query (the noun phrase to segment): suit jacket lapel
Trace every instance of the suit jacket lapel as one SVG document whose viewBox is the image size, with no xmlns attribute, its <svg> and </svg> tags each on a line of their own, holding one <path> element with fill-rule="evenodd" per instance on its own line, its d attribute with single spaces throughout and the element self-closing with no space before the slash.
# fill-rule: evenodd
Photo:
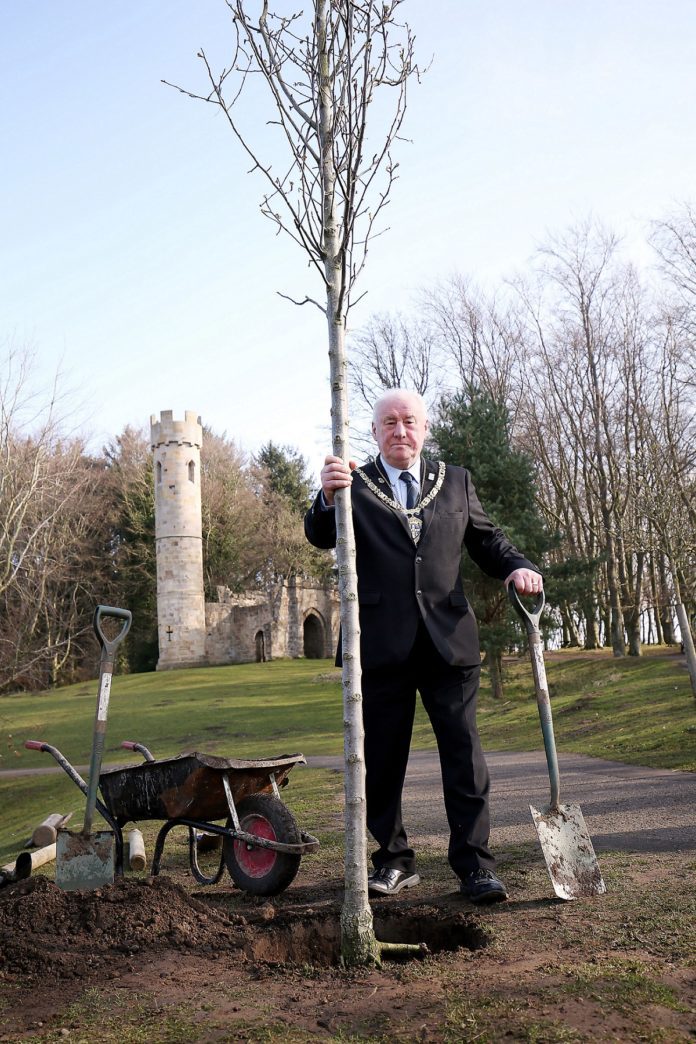
<svg viewBox="0 0 696 1044">
<path fill-rule="evenodd" d="M 425 498 L 436 484 L 439 468 L 438 463 L 427 459 L 423 457 L 423 482 L 421 492 L 421 499 Z M 374 461 L 364 464 L 362 469 L 375 485 L 393 500 L 393 493 L 390 483 L 387 482 Z M 423 526 L 420 539 L 422 540 L 430 525 L 435 511 L 436 498 L 422 510 Z M 401 510 L 390 508 L 393 514 L 397 516 L 410 542 L 413 540 L 406 516 Z"/>
<path fill-rule="evenodd" d="M 393 491 L 390 483 L 386 480 L 373 460 L 361 467 L 365 473 L 386 496 L 393 500 Z M 398 517 L 399 521 L 411 542 L 413 541 L 406 517 L 402 511 L 397 508 L 390 508 L 385 505 L 392 513 Z"/>
<path fill-rule="evenodd" d="M 421 494 L 423 500 L 432 489 L 436 482 L 438 473 L 438 463 L 424 458 L 424 479 Z M 434 514 L 437 497 L 423 509 L 423 526 L 421 534 L 421 540 L 423 539 L 432 521 Z"/>
</svg>

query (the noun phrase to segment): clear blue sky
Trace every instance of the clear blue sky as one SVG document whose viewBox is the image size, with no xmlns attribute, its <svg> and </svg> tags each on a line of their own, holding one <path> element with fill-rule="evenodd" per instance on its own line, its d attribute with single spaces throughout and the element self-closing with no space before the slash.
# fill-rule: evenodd
<svg viewBox="0 0 696 1044">
<path fill-rule="evenodd" d="M 251 452 L 268 439 L 298 446 L 317 470 L 328 442 L 329 402 L 325 323 L 315 308 L 295 309 L 274 292 L 320 293 L 300 251 L 279 239 L 256 209 L 263 184 L 246 173 L 249 164 L 214 108 L 190 100 L 160 84 L 162 78 L 201 90 L 204 84 L 199 47 L 224 64 L 232 34 L 224 0 L 121 0 L 117 5 L 85 0 L 20 0 L 0 10 L 0 132 L 3 145 L 0 256 L 0 342 L 32 345 L 45 375 L 60 365 L 85 404 L 79 418 L 95 449 L 127 423 L 143 427 L 155 411 L 192 409 Z M 639 261 L 646 225 L 681 200 L 696 197 L 696 8 L 690 0 L 406 0 L 402 9 L 416 33 L 418 57 L 434 64 L 420 87 L 412 90 L 404 133 L 413 141 L 399 148 L 401 172 L 389 209 L 390 231 L 373 246 L 361 289 L 369 293 L 352 318 L 355 327 L 377 310 L 410 310 L 417 288 L 457 271 L 490 281 L 521 268 L 543 237 L 591 213 L 623 234 Z M 292 10 L 291 0 L 278 0 L 278 10 Z"/>
</svg>

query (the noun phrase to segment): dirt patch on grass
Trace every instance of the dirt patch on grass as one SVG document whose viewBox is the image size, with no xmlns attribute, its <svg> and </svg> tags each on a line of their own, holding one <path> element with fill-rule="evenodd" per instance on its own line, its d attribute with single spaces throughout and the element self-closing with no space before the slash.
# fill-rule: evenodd
<svg viewBox="0 0 696 1044">
<path fill-rule="evenodd" d="M 345 971 L 338 964 L 341 881 L 313 875 L 311 861 L 289 891 L 271 901 L 252 898 L 225 884 L 191 893 L 191 879 L 177 873 L 153 879 L 130 877 L 95 893 L 63 893 L 47 878 L 39 876 L 0 891 L 0 1041 L 20 1041 L 304 1041 L 312 1039 L 383 1041 L 480 1041 L 689 1040 L 696 1031 L 694 867 L 681 865 L 676 857 L 604 857 L 603 868 L 609 888 L 606 897 L 563 904 L 553 898 L 540 856 L 531 851 L 514 853 L 501 869 L 512 892 L 509 904 L 478 910 L 458 896 L 440 858 L 424 864 L 421 888 L 373 904 L 377 935 L 384 941 L 427 941 L 431 954 L 419 960 L 385 964 L 381 970 Z"/>
</svg>

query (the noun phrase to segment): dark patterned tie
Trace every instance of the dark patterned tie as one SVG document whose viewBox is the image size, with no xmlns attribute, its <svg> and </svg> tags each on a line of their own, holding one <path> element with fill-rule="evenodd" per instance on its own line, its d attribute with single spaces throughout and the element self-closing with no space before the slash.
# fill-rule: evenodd
<svg viewBox="0 0 696 1044">
<path fill-rule="evenodd" d="M 405 471 L 400 474 L 399 479 L 407 484 L 407 495 L 406 508 L 412 508 L 416 506 L 417 498 L 415 480 L 412 474 L 407 471 Z"/>
</svg>

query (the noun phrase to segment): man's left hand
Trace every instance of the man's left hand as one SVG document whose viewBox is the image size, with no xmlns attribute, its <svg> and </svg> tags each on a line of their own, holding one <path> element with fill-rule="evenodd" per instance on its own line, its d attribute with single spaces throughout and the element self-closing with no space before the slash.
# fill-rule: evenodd
<svg viewBox="0 0 696 1044">
<path fill-rule="evenodd" d="M 543 579 L 540 573 L 526 568 L 518 568 L 511 573 L 504 581 L 506 588 L 512 581 L 518 594 L 537 594 L 543 591 Z"/>
</svg>

